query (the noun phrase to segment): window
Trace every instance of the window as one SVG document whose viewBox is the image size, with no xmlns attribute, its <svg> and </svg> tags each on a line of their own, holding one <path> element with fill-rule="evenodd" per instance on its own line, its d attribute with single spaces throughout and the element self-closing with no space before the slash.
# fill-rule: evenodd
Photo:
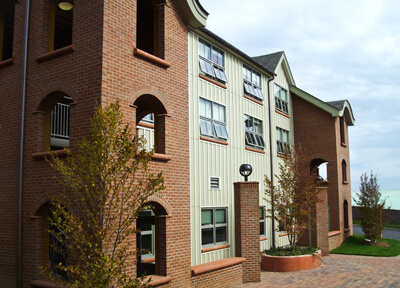
<svg viewBox="0 0 400 288">
<path fill-rule="evenodd" d="M 345 144 L 346 143 L 345 132 L 345 122 L 343 117 L 340 117 L 340 134 L 341 144 Z"/>
<path fill-rule="evenodd" d="M 348 215 L 349 213 L 348 208 L 348 204 L 347 200 L 344 200 L 343 206 L 344 218 L 344 229 L 349 229 L 349 219 Z"/>
<path fill-rule="evenodd" d="M 50 15 L 49 38 L 49 51 L 56 50 L 68 46 L 72 44 L 72 34 L 73 12 L 73 8 L 69 10 L 64 10 L 60 8 L 57 4 L 58 1 L 54 0 L 50 0 L 51 5 L 50 9 Z"/>
<path fill-rule="evenodd" d="M 50 146 L 51 150 L 56 150 L 70 147 L 69 146 L 69 104 L 73 101 L 69 96 L 64 96 L 60 101 L 56 103 L 51 112 Z"/>
<path fill-rule="evenodd" d="M 342 179 L 343 183 L 347 183 L 347 165 L 345 160 L 342 160 Z"/>
<path fill-rule="evenodd" d="M 199 61 L 200 69 L 202 74 L 215 80 L 223 84 L 227 83 L 227 78 L 224 69 L 224 54 L 222 51 L 206 42 L 202 40 L 199 40 Z"/>
<path fill-rule="evenodd" d="M 138 48 L 148 53 L 156 56 L 160 58 L 164 58 L 164 23 L 163 12 L 165 1 L 159 0 L 137 0 L 137 37 L 136 39 Z"/>
<path fill-rule="evenodd" d="M 288 94 L 287 90 L 283 88 L 276 84 L 274 85 L 275 93 L 276 109 L 286 114 L 289 114 L 288 103 Z"/>
<path fill-rule="evenodd" d="M 12 58 L 13 50 L 13 46 L 14 24 L 14 16 L 15 6 L 10 0 L 9 2 L 11 3 L 5 4 L 5 7 L 1 7 L 0 18 L 0 61 L 6 60 Z"/>
<path fill-rule="evenodd" d="M 259 211 L 259 215 L 260 231 L 260 236 L 262 236 L 266 234 L 265 231 L 265 218 L 266 220 L 265 212 L 265 208 L 264 206 L 260 206 Z"/>
<path fill-rule="evenodd" d="M 202 242 L 202 246 L 213 246 L 223 244 L 228 242 L 228 237 L 227 214 L 227 208 L 203 208 L 201 211 L 201 228 Z"/>
<path fill-rule="evenodd" d="M 290 142 L 289 131 L 285 130 L 281 128 L 277 127 L 276 133 L 277 143 L 277 153 L 283 155 L 290 153 Z"/>
<path fill-rule="evenodd" d="M 264 149 L 265 145 L 265 142 L 263 136 L 263 124 L 262 120 L 260 120 L 251 116 L 245 115 L 245 143 L 247 146 L 251 146 L 260 149 Z"/>
<path fill-rule="evenodd" d="M 154 219 L 155 213 L 151 210 L 145 210 L 139 213 L 140 220 L 139 222 L 140 238 L 140 244 L 141 260 L 150 259 L 155 257 L 155 230 Z"/>
<path fill-rule="evenodd" d="M 49 269 L 51 274 L 55 277 L 64 280 L 68 279 L 66 271 L 63 270 L 58 267 L 59 265 L 66 266 L 68 265 L 68 249 L 66 241 L 67 237 L 61 229 L 54 225 L 50 225 L 49 242 Z"/>
<path fill-rule="evenodd" d="M 221 105 L 199 97 L 200 105 L 200 134 L 204 136 L 226 140 L 228 139 L 228 135 L 226 127 L 226 122 L 225 107 Z"/>
<path fill-rule="evenodd" d="M 264 98 L 261 88 L 261 76 L 260 74 L 245 66 L 243 66 L 244 92 L 249 96 L 262 101 Z"/>
<path fill-rule="evenodd" d="M 148 114 L 142 118 L 140 122 L 146 122 L 144 123 L 154 124 L 154 113 L 150 113 Z"/>
<path fill-rule="evenodd" d="M 210 189 L 214 189 L 219 190 L 220 188 L 220 178 L 218 177 L 210 177 Z"/>
</svg>

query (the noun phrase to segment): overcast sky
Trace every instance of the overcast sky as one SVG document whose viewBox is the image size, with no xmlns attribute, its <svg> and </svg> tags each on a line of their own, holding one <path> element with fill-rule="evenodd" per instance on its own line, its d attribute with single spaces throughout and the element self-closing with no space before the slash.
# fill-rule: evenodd
<svg viewBox="0 0 400 288">
<path fill-rule="evenodd" d="M 355 126 L 349 128 L 349 132 L 352 191 L 358 191 L 360 174 L 373 170 L 378 176 L 382 190 L 400 189 L 400 98 L 398 94 L 400 89 L 400 6 L 398 0 L 340 0 L 332 1 L 310 0 L 232 0 L 226 1 L 200 0 L 201 4 L 210 14 L 207 21 L 207 28 L 250 56 L 258 56 L 280 51 L 285 51 L 297 87 L 325 101 L 346 99 L 350 101 L 356 121 Z"/>
</svg>

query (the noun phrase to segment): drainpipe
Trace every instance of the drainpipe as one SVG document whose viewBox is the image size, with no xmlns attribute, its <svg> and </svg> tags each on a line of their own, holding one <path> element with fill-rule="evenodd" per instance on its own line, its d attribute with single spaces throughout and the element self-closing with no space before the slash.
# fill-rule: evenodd
<svg viewBox="0 0 400 288">
<path fill-rule="evenodd" d="M 26 0 L 25 17 L 24 37 L 23 52 L 23 63 L 22 86 L 20 116 L 21 121 L 20 132 L 20 143 L 19 156 L 18 197 L 18 236 L 17 259 L 17 287 L 22 287 L 22 203 L 23 181 L 23 156 L 24 148 L 25 110 L 26 88 L 27 62 L 28 40 L 29 25 L 30 7 L 30 0 Z"/>
<path fill-rule="evenodd" d="M 270 174 L 271 183 L 274 184 L 273 156 L 272 141 L 272 122 L 271 109 L 270 88 L 270 82 L 274 80 L 275 76 L 273 74 L 272 78 L 268 79 L 267 85 L 268 91 L 268 107 L 269 127 L 269 134 L 270 154 L 270 166 L 271 176 Z M 275 248 L 275 220 L 273 216 L 272 219 L 272 247 Z M 272 215 L 274 215 L 275 211 L 274 212 L 273 195 L 274 191 L 272 189 L 271 198 L 271 205 Z"/>
</svg>

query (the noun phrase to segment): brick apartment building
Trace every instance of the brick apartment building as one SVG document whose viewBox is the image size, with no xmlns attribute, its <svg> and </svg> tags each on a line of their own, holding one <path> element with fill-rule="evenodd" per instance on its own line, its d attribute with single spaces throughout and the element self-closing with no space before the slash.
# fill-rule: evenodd
<svg viewBox="0 0 400 288">
<path fill-rule="evenodd" d="M 233 183 L 242 181 L 238 171 L 240 163 L 251 163 L 254 171 L 250 180 L 260 182 L 250 187 L 258 199 L 257 216 L 257 250 L 270 248 L 272 240 L 279 246 L 287 243 L 283 231 L 277 231 L 263 215 L 263 176 L 275 174 L 286 145 L 299 141 L 315 155 L 315 166 L 328 161 L 328 198 L 330 213 L 330 246 L 335 246 L 351 233 L 350 169 L 347 126 L 355 124 L 348 101 L 326 103 L 297 88 L 284 53 L 278 53 L 252 58 L 204 28 L 208 14 L 197 0 L 73 1 L 73 9 L 61 10 L 56 0 L 8 0 L 0 3 L 0 97 L 4 100 L 0 110 L 0 141 L 2 148 L 0 167 L 0 217 L 0 287 L 48 287 L 49 283 L 40 279 L 39 267 L 52 262 L 46 230 L 50 197 L 58 194 L 52 178 L 56 175 L 45 160 L 49 149 L 63 156 L 63 147 L 71 147 L 88 132 L 88 122 L 98 104 L 107 105 L 119 97 L 126 120 L 137 126 L 137 132 L 145 136 L 156 149 L 149 167 L 154 171 L 163 171 L 166 189 L 150 198 L 154 210 L 137 222 L 151 224 L 147 236 L 151 244 L 150 252 L 142 256 L 135 268 L 138 274 L 145 272 L 155 275 L 153 284 L 165 287 L 208 287 L 216 280 L 222 288 L 237 285 L 243 281 L 244 258 L 240 257 L 235 240 L 243 236 L 236 234 L 238 204 L 235 200 Z"/>
</svg>

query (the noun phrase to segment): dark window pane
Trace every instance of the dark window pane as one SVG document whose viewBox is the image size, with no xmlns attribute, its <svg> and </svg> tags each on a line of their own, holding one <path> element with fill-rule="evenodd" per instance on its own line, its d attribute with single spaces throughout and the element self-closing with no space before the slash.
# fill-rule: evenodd
<svg viewBox="0 0 400 288">
<path fill-rule="evenodd" d="M 265 233 L 265 226 L 263 221 L 261 222 L 260 223 L 260 235 L 264 235 Z"/>
<path fill-rule="evenodd" d="M 227 227 L 217 227 L 216 230 L 216 240 L 217 244 L 219 242 L 223 242 L 227 241 Z"/>
<path fill-rule="evenodd" d="M 152 235 L 150 234 L 148 235 L 141 235 L 141 250 L 142 248 L 141 254 L 143 255 L 148 254 L 152 254 Z"/>
<path fill-rule="evenodd" d="M 202 245 L 205 245 L 214 243 L 213 238 L 213 228 L 205 228 L 207 229 L 202 229 Z"/>
</svg>

